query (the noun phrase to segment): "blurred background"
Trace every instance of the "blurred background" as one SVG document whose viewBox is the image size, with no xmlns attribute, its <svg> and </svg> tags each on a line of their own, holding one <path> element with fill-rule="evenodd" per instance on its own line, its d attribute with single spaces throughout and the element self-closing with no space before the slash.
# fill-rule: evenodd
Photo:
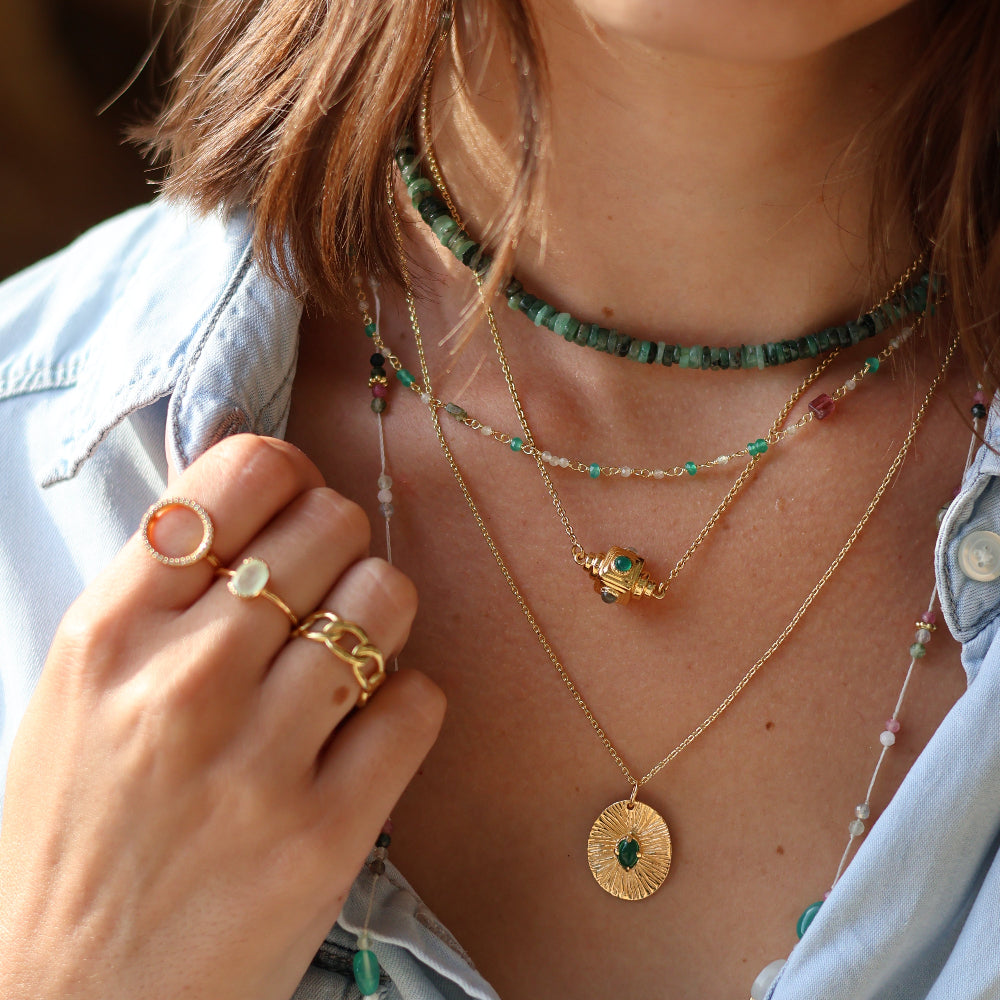
<svg viewBox="0 0 1000 1000">
<path fill-rule="evenodd" d="M 101 114 L 100 110 L 121 90 L 141 63 L 154 35 L 153 0 L 0 0 L 0 279 L 62 247 L 96 222 L 154 196 L 151 181 L 156 177 L 134 147 L 121 143 L 126 126 L 148 116 L 157 103 L 151 72 L 145 69 L 128 92 Z"/>
</svg>

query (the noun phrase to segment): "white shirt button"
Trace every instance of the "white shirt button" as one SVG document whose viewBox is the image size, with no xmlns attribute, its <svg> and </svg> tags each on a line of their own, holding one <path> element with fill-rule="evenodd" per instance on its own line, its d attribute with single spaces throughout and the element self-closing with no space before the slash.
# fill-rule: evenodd
<svg viewBox="0 0 1000 1000">
<path fill-rule="evenodd" d="M 960 567 L 966 576 L 974 581 L 987 582 L 997 580 L 1000 576 L 1000 535 L 991 531 L 980 530 L 972 532 L 965 537 L 959 545 L 958 556 Z"/>
</svg>

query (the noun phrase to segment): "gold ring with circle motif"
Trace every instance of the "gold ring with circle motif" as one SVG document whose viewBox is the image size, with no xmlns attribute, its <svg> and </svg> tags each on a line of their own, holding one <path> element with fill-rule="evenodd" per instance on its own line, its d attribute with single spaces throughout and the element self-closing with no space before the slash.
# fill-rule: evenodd
<svg viewBox="0 0 1000 1000">
<path fill-rule="evenodd" d="M 384 653 L 371 643 L 367 633 L 357 624 L 344 619 L 332 611 L 318 611 L 307 617 L 295 631 L 296 635 L 321 643 L 340 660 L 350 666 L 361 691 L 357 705 L 363 707 L 371 696 L 386 679 Z M 347 647 L 340 644 L 344 639 L 348 640 Z"/>
<path fill-rule="evenodd" d="M 141 534 L 148 553 L 155 559 L 165 565 L 172 567 L 184 567 L 192 565 L 204 559 L 214 566 L 218 567 L 218 560 L 211 551 L 214 538 L 214 525 L 209 515 L 203 506 L 190 498 L 173 497 L 161 499 L 148 508 L 143 517 L 140 528 Z M 200 520 L 202 527 L 202 538 L 194 550 L 187 555 L 174 557 L 162 553 L 155 547 L 150 536 L 150 529 L 157 519 L 166 511 L 175 508 L 185 508 L 193 512 Z"/>
</svg>

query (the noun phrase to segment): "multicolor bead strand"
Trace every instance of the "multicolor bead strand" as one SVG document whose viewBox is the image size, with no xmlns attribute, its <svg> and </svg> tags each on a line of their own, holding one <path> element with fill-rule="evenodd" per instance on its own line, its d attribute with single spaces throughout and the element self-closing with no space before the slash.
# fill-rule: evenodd
<svg viewBox="0 0 1000 1000">
<path fill-rule="evenodd" d="M 388 819 L 376 841 L 374 856 L 368 867 L 373 876 L 368 905 L 363 928 L 357 939 L 357 948 L 353 960 L 353 971 L 355 982 L 365 1000 L 376 997 L 381 977 L 381 972 L 377 957 L 371 949 L 372 944 L 369 932 L 369 925 L 378 881 L 384 874 L 388 848 L 391 843 L 392 822 Z"/>
<path fill-rule="evenodd" d="M 758 370 L 817 357 L 828 352 L 851 347 L 876 336 L 907 317 L 922 316 L 927 309 L 931 278 L 927 272 L 913 278 L 923 259 L 919 257 L 882 302 L 853 321 L 801 337 L 754 345 L 746 343 L 731 347 L 685 346 L 631 337 L 618 330 L 580 321 L 525 290 L 516 278 L 507 279 L 502 291 L 510 308 L 523 314 L 537 327 L 544 327 L 567 341 L 639 363 L 702 370 Z M 414 208 L 442 245 L 481 280 L 486 280 L 493 261 L 480 245 L 463 227 L 460 219 L 449 209 L 447 195 L 420 171 L 421 156 L 411 135 L 405 135 L 396 146 L 395 160 Z M 432 149 L 423 150 L 436 178 L 441 174 Z"/>
<path fill-rule="evenodd" d="M 694 476 L 702 471 L 719 469 L 734 461 L 744 460 L 763 454 L 773 447 L 792 437 L 812 421 L 821 420 L 832 414 L 837 403 L 859 387 L 867 376 L 875 373 L 914 333 L 914 327 L 906 327 L 884 347 L 877 357 L 867 359 L 862 367 L 830 394 L 823 393 L 810 402 L 808 411 L 795 421 L 748 444 L 738 451 L 700 462 L 689 461 L 667 468 L 610 465 L 560 456 L 547 450 L 537 452 L 542 461 L 552 468 L 569 470 L 595 480 L 608 477 L 635 478 L 657 481 Z M 386 347 L 377 332 L 373 335 L 378 349 L 406 386 L 416 393 L 424 404 L 435 410 L 443 410 L 461 424 L 504 445 L 513 453 L 534 457 L 538 447 L 527 444 L 520 435 L 511 435 L 482 422 L 457 403 L 443 401 L 432 396 L 402 365 L 401 361 Z"/>
<path fill-rule="evenodd" d="M 848 825 L 848 841 L 831 885 L 821 901 L 814 902 L 807 906 L 797 921 L 796 932 L 799 939 L 803 936 L 846 869 L 857 840 L 866 833 L 866 822 L 871 818 L 871 797 L 879 774 L 888 751 L 895 746 L 897 737 L 902 728 L 899 717 L 917 662 L 925 657 L 927 646 L 937 628 L 937 615 L 934 609 L 937 598 L 936 584 L 931 593 L 927 608 L 916 622 L 914 640 L 909 647 L 910 661 L 894 708 L 879 735 L 880 751 L 863 800 L 855 806 L 853 816 Z M 751 989 L 751 1000 L 762 1000 L 785 964 L 784 959 L 769 963 L 759 974 Z M 981 386 L 974 395 L 972 407 L 973 430 L 966 462 L 966 471 L 971 464 L 979 436 L 979 422 L 988 415 Z M 942 519 L 939 510 L 937 520 L 939 527 Z M 947 511 L 947 504 L 940 510 Z"/>
</svg>

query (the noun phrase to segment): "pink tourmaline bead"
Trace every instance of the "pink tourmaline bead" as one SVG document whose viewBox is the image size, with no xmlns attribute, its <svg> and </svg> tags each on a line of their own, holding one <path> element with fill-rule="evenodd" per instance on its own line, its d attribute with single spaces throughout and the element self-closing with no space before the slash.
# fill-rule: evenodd
<svg viewBox="0 0 1000 1000">
<path fill-rule="evenodd" d="M 973 402 L 977 404 L 985 404 L 985 398 L 984 393 L 980 390 L 975 393 L 973 398 Z"/>
<path fill-rule="evenodd" d="M 891 718 L 886 721 L 885 728 L 888 732 L 897 733 L 900 731 L 900 724 L 898 720 L 893 718 Z"/>
<path fill-rule="evenodd" d="M 374 397 L 383 398 L 387 396 L 387 386 L 377 383 L 372 386 L 372 393 Z"/>
<path fill-rule="evenodd" d="M 821 420 L 833 413 L 837 404 L 828 394 L 822 393 L 813 399 L 808 405 L 810 411 L 814 414 L 816 418 Z"/>
<path fill-rule="evenodd" d="M 381 832 L 390 836 L 393 832 L 393 824 L 391 818 L 386 820 L 384 824 Z"/>
<path fill-rule="evenodd" d="M 928 611 L 923 613 L 920 620 L 925 623 L 932 625 L 936 623 L 937 618 L 936 613 L 932 611 Z"/>
</svg>

